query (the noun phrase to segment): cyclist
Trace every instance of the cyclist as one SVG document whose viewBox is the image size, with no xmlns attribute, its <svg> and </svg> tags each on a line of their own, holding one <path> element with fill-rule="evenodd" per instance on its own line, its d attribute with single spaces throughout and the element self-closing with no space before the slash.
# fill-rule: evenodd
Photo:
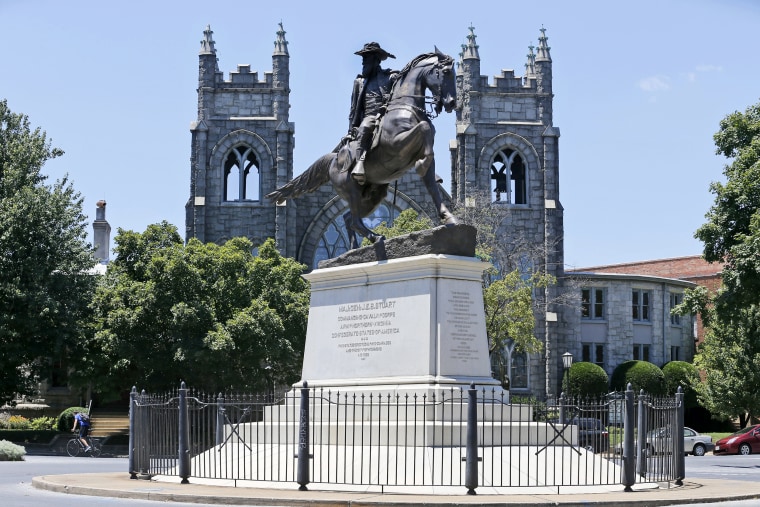
<svg viewBox="0 0 760 507">
<path fill-rule="evenodd" d="M 74 425 L 71 431 L 75 431 L 79 424 L 79 439 L 85 447 L 85 452 L 90 452 L 92 448 L 86 438 L 88 436 L 90 428 L 89 417 L 79 412 L 74 412 Z"/>
</svg>

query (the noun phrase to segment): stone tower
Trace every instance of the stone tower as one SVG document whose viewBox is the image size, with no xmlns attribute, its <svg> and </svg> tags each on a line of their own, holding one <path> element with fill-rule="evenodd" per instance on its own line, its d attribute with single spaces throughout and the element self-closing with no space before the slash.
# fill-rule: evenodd
<svg viewBox="0 0 760 507">
<path fill-rule="evenodd" d="M 94 256 L 97 261 L 103 264 L 107 264 L 110 258 L 110 239 L 111 227 L 109 223 L 106 219 L 106 200 L 99 200 L 96 204 L 96 217 L 92 224 L 93 228 L 94 245 L 95 249 Z"/>
<path fill-rule="evenodd" d="M 563 211 L 559 198 L 558 141 L 559 129 L 553 125 L 552 61 L 545 31 L 541 29 L 537 47 L 530 46 L 523 78 L 515 75 L 514 70 L 503 70 L 490 84 L 487 77 L 481 75 L 479 50 L 474 29 L 470 27 L 470 32 L 460 54 L 457 94 L 462 108 L 457 112 L 456 141 L 452 143 L 452 197 L 467 209 L 489 201 L 504 215 L 498 230 L 502 251 L 496 262 L 508 269 L 541 270 L 562 280 L 563 268 Z M 527 376 L 531 385 L 523 386 L 537 392 L 544 390 L 549 397 L 557 394 L 558 382 L 562 373 L 561 352 L 567 344 L 561 328 L 561 315 L 554 305 L 561 287 L 553 287 L 537 297 L 545 304 L 546 311 L 537 316 L 536 336 L 545 344 L 541 356 L 530 356 Z"/>
<path fill-rule="evenodd" d="M 295 246 L 286 236 L 286 231 L 295 229 L 289 223 L 295 216 L 288 216 L 288 207 L 274 207 L 262 197 L 292 178 L 293 168 L 294 125 L 289 122 L 289 52 L 284 30 L 281 23 L 274 44 L 271 72 L 265 72 L 263 79 L 248 65 L 239 65 L 226 81 L 219 67 L 211 27 L 206 27 L 199 54 L 199 73 L 197 119 L 191 125 L 191 177 L 190 196 L 186 206 L 186 238 L 197 237 L 200 241 L 221 243 L 233 237 L 246 236 L 257 246 L 269 237 L 275 237 L 286 255 L 295 256 Z"/>
</svg>

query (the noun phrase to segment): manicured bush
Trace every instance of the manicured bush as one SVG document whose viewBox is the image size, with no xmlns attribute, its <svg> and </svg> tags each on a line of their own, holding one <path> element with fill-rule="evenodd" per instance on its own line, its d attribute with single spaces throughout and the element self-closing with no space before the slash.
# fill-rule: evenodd
<svg viewBox="0 0 760 507">
<path fill-rule="evenodd" d="M 609 392 L 609 379 L 607 374 L 602 367 L 594 363 L 586 362 L 578 362 L 573 364 L 565 374 L 563 380 L 563 392 L 566 396 L 579 397 L 599 397 L 605 395 Z"/>
<path fill-rule="evenodd" d="M 699 372 L 696 366 L 691 363 L 683 361 L 670 361 L 664 365 L 662 369 L 665 379 L 667 394 L 671 395 L 677 392 L 678 387 L 681 387 L 685 395 L 685 406 L 688 408 L 697 406 L 696 390 L 694 386 L 700 381 Z"/>
<path fill-rule="evenodd" d="M 628 383 L 632 385 L 634 393 L 638 394 L 643 389 L 645 393 L 657 395 L 661 395 L 666 394 L 665 381 L 665 377 L 661 369 L 652 363 L 645 361 L 640 361 L 633 360 L 624 362 L 617 366 L 613 372 L 611 380 L 611 389 L 619 391 L 625 391 Z"/>
<path fill-rule="evenodd" d="M 26 452 L 25 448 L 5 440 L 0 440 L 0 461 L 19 461 L 24 460 L 24 456 Z"/>
<path fill-rule="evenodd" d="M 57 430 L 64 432 L 70 432 L 74 424 L 74 412 L 81 412 L 88 413 L 87 408 L 81 407 L 71 407 L 66 409 L 58 416 L 57 425 Z"/>
</svg>

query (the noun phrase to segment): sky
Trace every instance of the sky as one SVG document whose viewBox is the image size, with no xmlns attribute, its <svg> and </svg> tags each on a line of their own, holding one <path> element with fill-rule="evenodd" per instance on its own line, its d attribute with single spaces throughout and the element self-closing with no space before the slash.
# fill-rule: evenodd
<svg viewBox="0 0 760 507">
<path fill-rule="evenodd" d="M 508 68 L 522 77 L 529 45 L 536 45 L 542 26 L 546 31 L 553 61 L 554 126 L 559 128 L 560 202 L 564 208 L 565 260 L 568 269 L 702 254 L 702 244 L 693 237 L 713 202 L 709 183 L 722 180 L 726 159 L 715 154 L 714 136 L 722 118 L 760 101 L 760 71 L 756 31 L 760 24 L 760 1 L 752 0 L 584 0 L 407 2 L 288 1 L 0 0 L 4 47 L 0 76 L 0 96 L 13 112 L 26 114 L 65 154 L 42 167 L 52 182 L 67 175 L 84 199 L 84 213 L 94 220 L 97 200 L 106 199 L 113 240 L 118 228 L 142 232 L 151 224 L 167 220 L 184 235 L 184 207 L 190 193 L 190 125 L 197 117 L 198 52 L 206 24 L 213 29 L 220 69 L 227 79 L 238 64 L 249 64 L 261 77 L 270 70 L 278 22 L 283 24 L 289 44 L 291 81 L 290 120 L 295 126 L 294 174 L 299 174 L 315 160 L 330 151 L 347 130 L 351 85 L 362 64 L 354 52 L 371 40 L 397 56 L 385 66 L 400 68 L 415 55 L 437 48 L 457 58 L 472 25 L 477 36 L 482 74 L 492 79 Z M 453 113 L 435 118 L 437 171 L 450 189 L 448 144 L 455 136 Z"/>
</svg>

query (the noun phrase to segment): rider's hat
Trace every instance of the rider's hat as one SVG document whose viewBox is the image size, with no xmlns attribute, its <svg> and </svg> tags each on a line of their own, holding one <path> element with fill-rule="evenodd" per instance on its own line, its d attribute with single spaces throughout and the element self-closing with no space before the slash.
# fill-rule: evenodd
<svg viewBox="0 0 760 507">
<path fill-rule="evenodd" d="M 382 49 L 378 42 L 369 42 L 364 45 L 362 49 L 354 53 L 357 55 L 364 56 L 362 55 L 374 53 L 378 55 L 382 61 L 388 58 L 397 58 L 392 54 Z"/>
</svg>

